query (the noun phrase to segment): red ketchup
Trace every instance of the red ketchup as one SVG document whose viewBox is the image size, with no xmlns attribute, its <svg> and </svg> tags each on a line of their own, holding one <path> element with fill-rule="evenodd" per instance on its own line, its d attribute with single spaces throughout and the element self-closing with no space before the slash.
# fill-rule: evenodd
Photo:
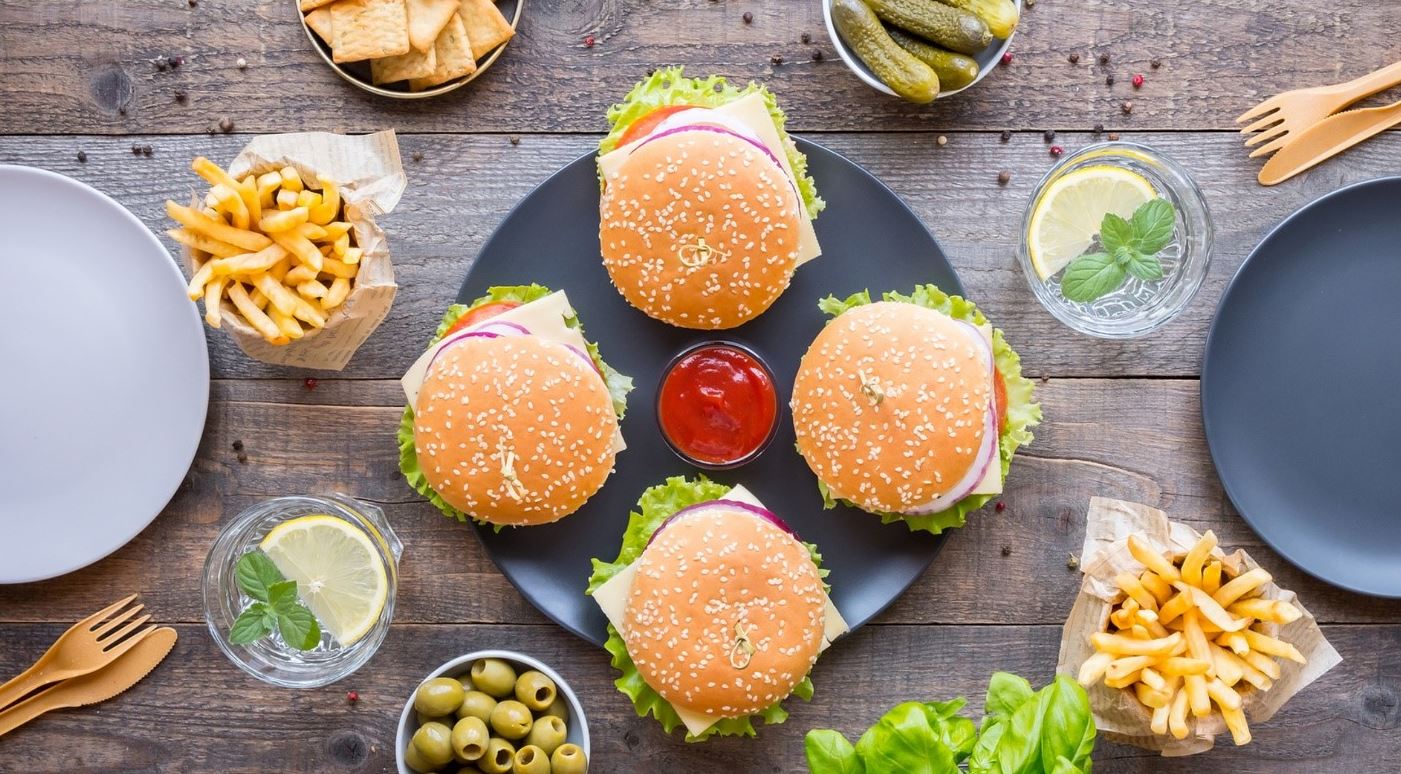
<svg viewBox="0 0 1401 774">
<path fill-rule="evenodd" d="M 776 427 L 778 411 L 777 396 L 772 374 L 756 356 L 737 346 L 726 344 L 705 344 L 680 355 L 663 377 L 658 396 L 658 417 L 664 437 L 679 455 L 702 467 L 725 467 L 748 461 L 767 445 Z"/>
</svg>

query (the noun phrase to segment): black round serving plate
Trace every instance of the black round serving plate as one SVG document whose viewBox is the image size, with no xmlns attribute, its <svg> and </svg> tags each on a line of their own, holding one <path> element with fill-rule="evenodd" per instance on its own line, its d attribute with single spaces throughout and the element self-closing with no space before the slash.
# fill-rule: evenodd
<svg viewBox="0 0 1401 774">
<path fill-rule="evenodd" d="M 1203 422 L 1211 454 L 1226 492 L 1242 516 L 1269 545 L 1301 569 L 1329 583 L 1366 594 L 1401 598 L 1401 412 L 1396 399 L 1401 383 L 1401 176 L 1360 183 L 1332 192 L 1296 211 L 1269 233 L 1245 261 L 1223 295 L 1206 344 L 1201 383 Z"/>
<path fill-rule="evenodd" d="M 842 506 L 824 511 L 814 476 L 798 454 L 787 406 L 799 359 L 826 321 L 816 302 L 830 293 L 842 297 L 868 288 L 874 293 L 932 282 L 950 293 L 963 293 L 957 275 L 930 232 L 892 191 L 846 158 L 810 142 L 798 141 L 828 207 L 815 222 L 824 255 L 798 269 L 790 287 L 764 315 L 739 328 L 720 332 L 679 329 L 654 320 L 627 304 L 610 282 L 599 251 L 599 188 L 594 155 L 581 156 L 541 184 L 514 208 L 483 247 L 462 286 L 458 299 L 467 303 L 493 286 L 536 283 L 567 292 L 589 339 L 598 342 L 604 360 L 636 381 L 622 429 L 627 444 L 605 486 L 578 512 L 553 524 L 500 531 L 479 527 L 480 538 L 504 575 L 544 614 L 571 631 L 600 645 L 606 638 L 606 618 L 585 591 L 593 557 L 615 560 L 630 512 L 643 490 L 671 476 L 702 474 L 669 451 L 655 417 L 656 390 L 663 370 L 678 352 L 702 341 L 725 339 L 753 349 L 773 368 L 781 405 L 777 436 L 760 457 L 736 469 L 703 473 L 725 484 L 742 484 L 822 552 L 835 605 L 854 629 L 880 612 L 922 574 L 944 539 L 910 531 L 901 523 L 882 525 L 878 517 Z"/>
</svg>

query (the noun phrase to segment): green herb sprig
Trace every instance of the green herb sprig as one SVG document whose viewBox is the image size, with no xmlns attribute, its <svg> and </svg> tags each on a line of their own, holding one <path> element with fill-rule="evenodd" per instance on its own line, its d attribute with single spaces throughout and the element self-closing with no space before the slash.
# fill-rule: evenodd
<svg viewBox="0 0 1401 774">
<path fill-rule="evenodd" d="M 296 582 L 285 578 L 269 558 L 258 549 L 243 554 L 235 566 L 235 579 L 240 589 L 255 601 L 242 611 L 230 628 L 229 639 L 233 644 L 246 645 L 262 639 L 277 631 L 289 646 L 305 651 L 315 648 L 321 639 L 320 627 L 313 614 L 299 602 Z"/>
<path fill-rule="evenodd" d="M 1139 206 L 1128 221 L 1115 213 L 1106 213 L 1103 218 L 1099 236 L 1102 251 L 1082 255 L 1069 264 L 1062 278 L 1061 291 L 1065 298 L 1079 302 L 1093 301 L 1119 288 L 1130 274 L 1148 282 L 1163 278 L 1163 268 L 1156 256 L 1172 240 L 1176 215 L 1174 205 L 1162 198 L 1155 198 Z"/>
</svg>

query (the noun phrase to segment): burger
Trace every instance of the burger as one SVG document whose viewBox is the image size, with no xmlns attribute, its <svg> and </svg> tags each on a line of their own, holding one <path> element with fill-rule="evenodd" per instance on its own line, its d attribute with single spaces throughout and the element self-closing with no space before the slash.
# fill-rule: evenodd
<svg viewBox="0 0 1401 774">
<path fill-rule="evenodd" d="M 653 715 L 668 732 L 684 724 L 689 742 L 717 735 L 753 736 L 755 720 L 778 724 L 788 717 L 781 703 L 792 694 L 810 700 L 814 689 L 808 675 L 819 654 L 848 627 L 828 596 L 820 556 L 813 545 L 801 542 L 787 525 L 744 488 L 676 476 L 645 491 L 630 518 L 618 558 L 613 563 L 595 559 L 588 589 L 609 619 L 607 649 L 621 675 L 614 684 L 632 700 L 639 716 Z"/>
<path fill-rule="evenodd" d="M 575 512 L 601 487 L 613 470 L 616 453 L 625 448 L 619 428 L 633 382 L 604 363 L 595 345 L 587 341 L 565 293 L 534 285 L 493 288 L 471 304 L 450 306 L 427 349 L 401 380 L 408 400 L 398 434 L 401 470 L 409 484 L 448 516 L 503 526 L 529 526 L 552 522 Z"/>
<path fill-rule="evenodd" d="M 903 521 L 910 529 L 934 532 L 963 525 L 966 516 L 1000 494 L 1015 450 L 1033 439 L 1028 429 L 1041 421 L 1041 407 L 1033 401 L 1033 384 L 1021 375 L 1019 357 L 972 303 L 924 284 L 911 294 L 887 293 L 877 302 L 866 291 L 841 300 L 829 296 L 819 306 L 833 317 L 815 339 L 800 361 L 790 404 L 798 450 L 816 476 L 827 508 L 839 501 L 881 516 L 884 523 Z"/>
<path fill-rule="evenodd" d="M 785 117 L 766 88 L 752 83 L 741 90 L 717 76 L 701 79 L 686 78 L 681 67 L 658 70 L 609 110 L 610 131 L 600 145 L 598 163 L 603 190 L 600 202 L 600 244 L 603 261 L 612 281 L 628 302 L 649 316 L 675 326 L 696 329 L 730 329 L 761 315 L 786 290 L 797 267 L 821 253 L 811 221 L 824 206 L 806 169 L 806 159 L 783 129 Z"/>
</svg>

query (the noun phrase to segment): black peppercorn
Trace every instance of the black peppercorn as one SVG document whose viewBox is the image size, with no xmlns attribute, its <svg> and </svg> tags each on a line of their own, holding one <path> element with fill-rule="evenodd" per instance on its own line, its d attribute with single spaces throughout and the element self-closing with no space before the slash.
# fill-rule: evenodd
<svg viewBox="0 0 1401 774">
<path fill-rule="evenodd" d="M 1012 555 L 1012 547 L 1009 545 L 1004 545 L 1001 549 L 1002 556 L 1006 557 Z"/>
<path fill-rule="evenodd" d="M 1044 142 L 1049 143 L 1055 140 L 1056 134 L 1055 130 L 1047 129 L 1043 134 L 1043 138 Z"/>
<path fill-rule="evenodd" d="M 233 121 L 227 117 L 225 117 L 220 120 L 218 125 L 220 130 L 225 133 L 229 133 L 233 131 L 234 125 Z"/>
<path fill-rule="evenodd" d="M 1003 130 L 1000 135 L 1000 142 L 1006 143 L 1010 141 L 1012 134 L 1009 130 Z"/>
<path fill-rule="evenodd" d="M 1003 170 L 998 174 L 998 184 L 1004 186 L 1010 182 L 1011 174 L 1009 171 Z"/>
<path fill-rule="evenodd" d="M 809 33 L 805 32 L 800 35 L 800 41 L 804 44 L 811 44 L 811 36 Z"/>
<path fill-rule="evenodd" d="M 1097 123 L 1093 128 L 1093 133 L 1096 135 L 1102 134 L 1105 128 L 1103 123 Z"/>
<path fill-rule="evenodd" d="M 244 448 L 244 443 L 240 440 L 234 440 L 232 443 L 232 448 L 236 451 L 242 451 Z"/>
<path fill-rule="evenodd" d="M 1112 86 L 1114 84 L 1115 80 L 1114 76 L 1111 74 L 1107 75 L 1105 81 L 1106 85 Z"/>
<path fill-rule="evenodd" d="M 80 150 L 77 154 L 77 159 L 79 163 L 86 163 L 87 159 L 87 156 L 85 152 Z"/>
<path fill-rule="evenodd" d="M 1110 55 L 1107 53 L 1102 53 L 1099 57 L 1099 63 L 1102 65 L 1108 64 L 1110 60 Z"/>
<path fill-rule="evenodd" d="M 770 61 L 773 66 L 777 66 L 782 65 L 784 60 L 782 56 L 778 54 L 775 54 L 770 57 Z"/>
<path fill-rule="evenodd" d="M 1078 53 L 1071 53 L 1068 58 L 1068 61 L 1072 64 L 1077 64 L 1080 58 Z"/>
<path fill-rule="evenodd" d="M 181 104 L 185 104 L 187 102 L 188 98 L 187 92 L 183 90 L 178 90 L 174 92 L 174 97 L 177 103 Z"/>
<path fill-rule="evenodd" d="M 1161 61 L 1156 58 L 1150 61 L 1150 65 L 1153 69 L 1157 69 L 1161 67 Z"/>
<path fill-rule="evenodd" d="M 821 49 L 817 49 L 812 52 L 811 57 L 813 61 L 818 62 L 823 61 L 824 57 L 823 51 Z"/>
<path fill-rule="evenodd" d="M 753 20 L 753 14 L 747 11 L 742 14 L 742 19 L 745 24 L 750 24 Z"/>
<path fill-rule="evenodd" d="M 422 152 L 416 151 L 412 154 L 412 158 L 414 162 L 421 162 L 423 158 Z"/>
</svg>

